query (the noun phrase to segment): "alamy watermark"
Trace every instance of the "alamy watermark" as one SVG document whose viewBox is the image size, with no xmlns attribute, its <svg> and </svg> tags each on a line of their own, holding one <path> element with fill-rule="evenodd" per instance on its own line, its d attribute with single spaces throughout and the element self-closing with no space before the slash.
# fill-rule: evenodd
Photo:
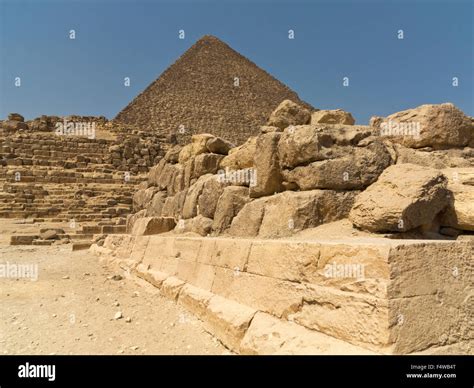
<svg viewBox="0 0 474 388">
<path fill-rule="evenodd" d="M 29 279 L 32 281 L 37 281 L 38 277 L 38 264 L 21 264 L 6 262 L 4 263 L 0 263 L 0 278 L 6 278 L 15 279 L 24 278 Z"/>
<path fill-rule="evenodd" d="M 344 264 L 338 264 L 334 262 L 327 264 L 324 268 L 324 276 L 328 278 L 348 278 L 365 279 L 365 264 L 356 264 L 352 263 Z"/>
<path fill-rule="evenodd" d="M 222 169 L 217 171 L 217 178 L 218 182 L 223 183 L 228 183 L 249 185 L 251 187 L 255 187 L 257 183 L 257 173 L 256 169 L 252 168 L 248 168 L 239 170 L 229 170 L 229 167 L 224 170 Z"/>
<path fill-rule="evenodd" d="M 416 138 L 420 137 L 420 122 L 400 122 L 389 120 L 387 121 L 383 121 L 380 125 L 380 136 L 411 136 Z"/>
<path fill-rule="evenodd" d="M 63 122 L 57 122 L 55 127 L 56 127 L 55 131 L 56 135 L 61 136 L 81 136 L 86 137 L 89 139 L 94 139 L 96 135 L 96 122 L 85 121 L 75 122 L 64 119 Z"/>
<path fill-rule="evenodd" d="M 37 365 L 27 362 L 18 367 L 18 378 L 41 378 L 46 379 L 49 381 L 55 381 L 55 365 Z"/>
</svg>

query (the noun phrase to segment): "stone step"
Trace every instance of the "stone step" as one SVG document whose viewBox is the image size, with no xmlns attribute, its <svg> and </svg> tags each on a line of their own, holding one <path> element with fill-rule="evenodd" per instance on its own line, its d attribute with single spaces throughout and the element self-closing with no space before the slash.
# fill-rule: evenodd
<svg viewBox="0 0 474 388">
<path fill-rule="evenodd" d="M 48 246 L 53 244 L 55 240 L 48 240 L 36 239 L 35 241 L 34 239 L 31 245 L 44 246 Z"/>
<path fill-rule="evenodd" d="M 32 245 L 33 241 L 37 240 L 39 236 L 37 235 L 14 235 L 10 236 L 10 245 Z"/>
<path fill-rule="evenodd" d="M 71 241 L 79 241 L 83 240 L 87 241 L 91 241 L 94 236 L 94 234 L 70 234 L 68 236 Z"/>
<path fill-rule="evenodd" d="M 102 227 L 98 225 L 85 225 L 81 228 L 83 229 L 77 232 L 80 234 L 95 234 L 102 233 Z"/>
<path fill-rule="evenodd" d="M 121 234 L 126 233 L 126 225 L 105 225 L 101 227 L 103 228 L 102 229 L 101 233 L 106 234 Z"/>
<path fill-rule="evenodd" d="M 74 242 L 72 245 L 72 251 L 75 251 L 89 249 L 92 244 L 91 242 Z"/>
<path fill-rule="evenodd" d="M 0 140 L 0 182 L 3 189 L 0 193 L 0 217 L 17 218 L 40 218 L 48 220 L 60 220 L 69 221 L 73 219 L 79 222 L 109 222 L 117 217 L 122 217 L 131 212 L 133 199 L 137 184 L 146 180 L 149 167 L 138 165 L 141 161 L 134 155 L 130 164 L 123 163 L 109 153 L 109 146 L 122 143 L 122 134 L 115 140 L 60 137 L 53 133 L 33 133 L 19 134 Z M 145 159 L 146 163 L 151 164 L 156 155 L 162 152 L 152 147 L 149 158 Z M 123 226 L 108 225 L 111 233 L 123 233 Z M 131 172 L 130 181 L 124 182 L 124 172 Z M 161 134 L 148 137 L 159 141 Z"/>
</svg>

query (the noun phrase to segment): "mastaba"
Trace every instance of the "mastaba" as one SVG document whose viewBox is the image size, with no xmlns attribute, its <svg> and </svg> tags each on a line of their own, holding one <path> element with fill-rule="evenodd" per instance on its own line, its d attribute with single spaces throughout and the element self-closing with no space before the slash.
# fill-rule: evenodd
<svg viewBox="0 0 474 388">
<path fill-rule="evenodd" d="M 137 126 L 163 135 L 176 134 L 184 140 L 190 135 L 197 133 L 211 133 L 229 140 L 237 145 L 242 143 L 250 136 L 257 134 L 260 126 L 265 124 L 268 117 L 281 101 L 288 99 L 312 109 L 310 105 L 300 100 L 295 92 L 217 38 L 207 35 L 200 39 L 116 116 L 116 121 Z"/>
</svg>

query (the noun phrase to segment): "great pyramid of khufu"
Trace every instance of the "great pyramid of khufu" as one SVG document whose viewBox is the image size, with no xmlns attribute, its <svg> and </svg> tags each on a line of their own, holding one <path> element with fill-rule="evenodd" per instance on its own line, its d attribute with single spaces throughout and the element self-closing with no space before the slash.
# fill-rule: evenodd
<svg viewBox="0 0 474 388">
<path fill-rule="evenodd" d="M 265 124 L 267 118 L 283 99 L 289 99 L 309 107 L 307 103 L 300 100 L 296 93 L 216 37 L 206 35 L 200 39 L 117 115 L 115 121 L 135 125 L 147 130 L 155 131 L 163 135 L 178 134 L 210 133 L 223 137 L 237 144 L 243 143 L 249 136 L 257 134 L 261 125 Z"/>
</svg>

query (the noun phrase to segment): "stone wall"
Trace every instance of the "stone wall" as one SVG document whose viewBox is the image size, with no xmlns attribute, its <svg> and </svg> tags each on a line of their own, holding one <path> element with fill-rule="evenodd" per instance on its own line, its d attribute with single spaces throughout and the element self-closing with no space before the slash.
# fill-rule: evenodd
<svg viewBox="0 0 474 388">
<path fill-rule="evenodd" d="M 161 289 L 163 294 L 182 304 L 204 321 L 226 346 L 239 353 L 262 354 L 367 354 L 371 352 L 385 354 L 408 354 L 412 353 L 439 354 L 453 352 L 473 354 L 474 332 L 470 324 L 473 317 L 473 301 L 470 289 L 472 272 L 468 270 L 474 251 L 472 242 L 434 242 L 398 241 L 378 238 L 366 239 L 348 239 L 337 241 L 319 240 L 305 241 L 178 237 L 174 236 L 109 236 L 102 248 L 96 248 L 102 255 Z M 429 256 L 430 266 L 425 265 Z M 457 274 L 452 268 L 460 268 Z"/>
<path fill-rule="evenodd" d="M 233 148 L 228 141 L 210 134 L 193 135 L 190 145 L 172 147 L 156 167 L 151 168 L 147 181 L 134 196 L 134 215 L 128 219 L 128 232 L 151 234 L 153 218 L 162 217 L 159 230 L 166 231 L 172 227 L 176 233 L 192 232 L 201 235 L 228 235 L 242 237 L 286 237 L 303 230 L 348 217 L 357 228 L 376 233 L 391 234 L 396 238 L 454 238 L 459 234 L 474 230 L 473 203 L 474 150 L 468 144 L 474 131 L 470 120 L 454 107 L 445 112 L 445 104 L 428 108 L 433 117 L 426 119 L 425 106 L 413 110 L 410 115 L 412 120 L 420 119 L 446 126 L 445 122 L 436 121 L 438 114 L 449 122 L 455 122 L 445 116 L 450 112 L 460 120 L 458 126 L 448 127 L 455 137 L 457 132 L 464 134 L 457 146 L 437 140 L 436 147 L 411 148 L 404 146 L 404 137 L 383 132 L 379 127 L 344 124 L 348 117 L 341 111 L 329 116 L 332 121 L 339 119 L 341 123 L 321 124 L 322 116 L 311 115 L 307 109 L 285 99 L 270 116 L 267 125 L 261 127 L 260 134 L 249 138 L 243 145 Z M 433 127 L 432 136 L 437 139 L 441 128 Z M 423 132 L 425 142 L 429 142 L 429 133 Z"/>
<path fill-rule="evenodd" d="M 132 197 L 137 185 L 145 179 L 149 168 L 160 160 L 164 152 L 161 146 L 162 139 L 132 128 L 119 127 L 108 123 L 105 119 L 79 116 L 57 117 L 53 121 L 52 116 L 44 116 L 42 122 L 49 124 L 42 130 L 37 130 L 19 114 L 10 114 L 8 122 L 24 123 L 25 127 L 13 129 L 4 128 L 0 138 L 0 183 L 2 187 L 0 194 L 0 217 L 48 219 L 58 221 L 93 221 L 98 222 L 106 220 L 124 223 L 126 216 L 132 211 Z M 79 122 L 96 119 L 92 137 L 56 133 L 54 123 L 75 120 Z"/>
</svg>

